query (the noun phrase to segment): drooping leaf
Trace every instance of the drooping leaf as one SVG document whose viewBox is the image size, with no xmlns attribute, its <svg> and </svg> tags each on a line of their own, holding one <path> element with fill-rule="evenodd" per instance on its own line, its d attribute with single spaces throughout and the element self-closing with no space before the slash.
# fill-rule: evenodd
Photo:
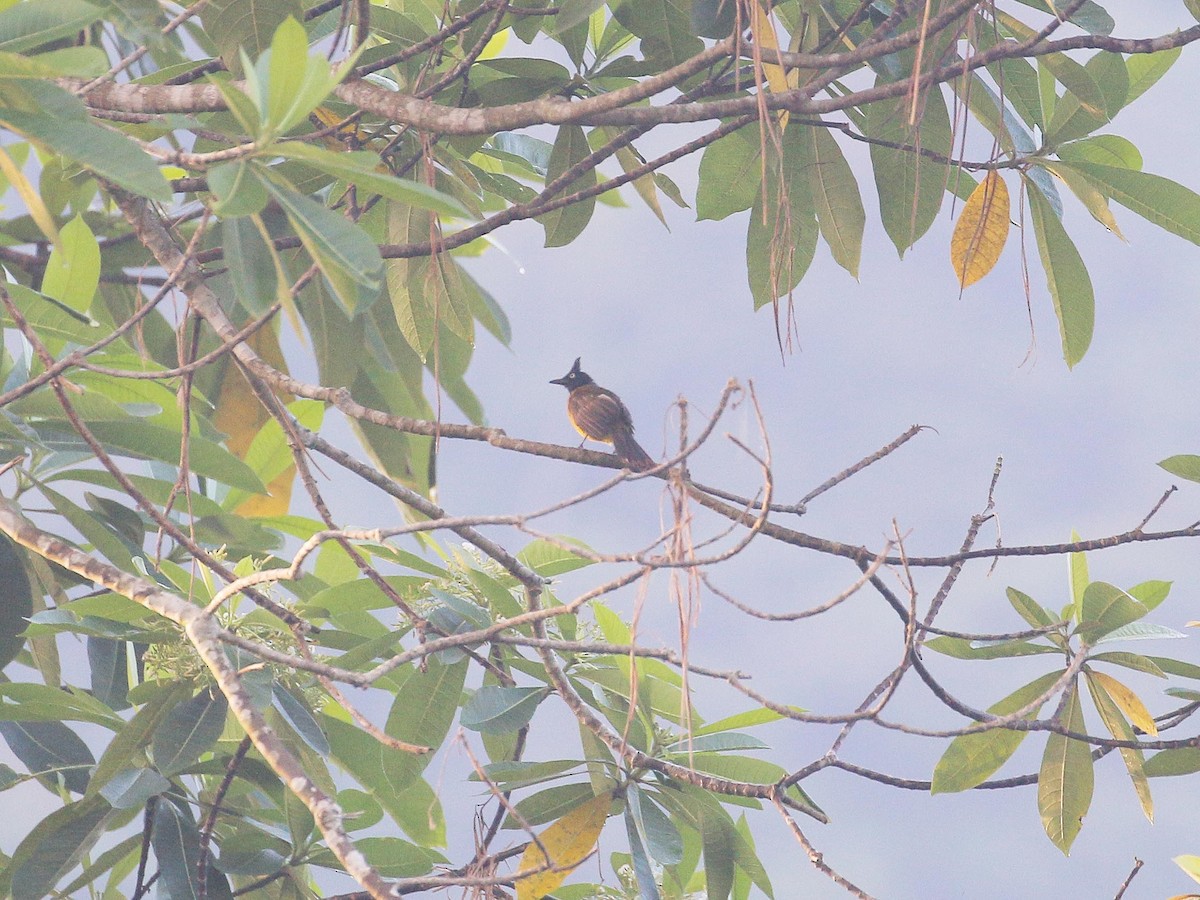
<svg viewBox="0 0 1200 900">
<path fill-rule="evenodd" d="M 951 261 L 962 288 L 970 286 L 979 280 L 996 265 L 1007 239 L 1011 215 L 1008 189 L 1002 177 L 993 169 L 975 189 L 959 216 L 951 240 Z"/>
<path fill-rule="evenodd" d="M 803 126 L 793 125 L 785 137 L 782 159 L 769 144 L 766 176 L 752 209 L 747 233 L 746 256 L 748 278 L 755 309 L 774 304 L 777 299 L 790 293 L 799 283 L 814 258 L 819 230 L 806 166 L 808 158 L 804 141 L 797 133 Z"/>
<path fill-rule="evenodd" d="M 683 854 L 682 838 L 677 827 L 658 805 L 653 802 L 649 793 L 635 786 L 631 786 L 627 792 L 627 810 L 633 821 L 648 853 L 656 861 L 665 866 L 675 865 L 681 861 Z"/>
<path fill-rule="evenodd" d="M 1090 806 L 1094 784 L 1093 763 L 1089 745 L 1052 732 L 1048 739 L 1038 776 L 1038 807 L 1046 833 L 1053 843 L 1066 855 L 1082 827 L 1082 821 Z M 1087 733 L 1077 688 L 1071 687 L 1068 692 L 1060 720 L 1066 729 L 1078 733 Z"/>
<path fill-rule="evenodd" d="M 915 128 L 909 126 L 907 116 L 909 105 L 906 98 L 875 102 L 866 107 L 864 132 L 872 138 L 912 149 L 897 149 L 877 143 L 871 145 L 870 152 L 882 224 L 901 257 L 931 226 L 941 206 L 948 178 L 954 178 L 945 165 L 922 155 L 918 150 L 926 150 L 949 158 L 951 150 L 951 127 L 944 97 L 939 89 L 935 88 L 924 93 L 920 120 Z"/>
<path fill-rule="evenodd" d="M 1073 367 L 1082 359 L 1090 344 L 1094 326 L 1094 294 L 1090 277 L 1079 253 L 1063 226 L 1040 191 L 1032 189 L 1027 191 L 1033 227 L 1043 267 L 1059 324 L 1064 357 L 1068 367 Z"/>
<path fill-rule="evenodd" d="M 395 685 L 395 697 L 385 728 L 388 734 L 408 743 L 435 748 L 441 745 L 454 719 L 467 671 L 466 659 L 449 665 L 442 663 L 433 658 L 422 671 L 410 665 L 390 678 Z M 430 756 L 391 751 L 385 756 L 384 764 L 389 782 L 397 792 L 417 777 L 429 762 Z"/>
<path fill-rule="evenodd" d="M 278 684 L 273 684 L 273 705 L 307 745 L 317 754 L 328 756 L 330 752 L 330 746 L 327 738 L 307 706 L 293 695 L 288 689 Z"/>
<path fill-rule="evenodd" d="M 382 286 L 383 262 L 377 246 L 363 230 L 338 213 L 316 201 L 287 187 L 270 184 L 269 189 L 286 214 L 290 223 L 314 262 L 319 266 L 347 311 L 353 312 L 362 299 L 373 297 Z"/>
<path fill-rule="evenodd" d="M 198 865 L 200 850 L 199 831 L 192 817 L 170 800 L 161 797 L 156 804 L 150 839 L 158 865 L 159 875 L 173 900 L 199 900 Z M 232 894 L 224 875 L 211 864 L 206 873 L 207 896 L 219 900 L 232 900 Z"/>
<path fill-rule="evenodd" d="M 829 247 L 835 261 L 857 278 L 865 220 L 865 214 L 856 179 L 837 142 L 826 128 L 806 127 L 802 133 L 806 142 L 805 157 L 810 189 L 821 233 Z"/>
<path fill-rule="evenodd" d="M 538 217 L 545 230 L 545 247 L 564 246 L 572 242 L 586 227 L 592 216 L 595 205 L 595 197 L 564 206 Z M 568 124 L 560 126 L 549 161 L 545 182 L 550 183 L 588 156 L 592 152 L 581 126 Z M 589 170 L 564 186 L 557 196 L 571 195 L 596 183 L 595 170 Z"/>
<path fill-rule="evenodd" d="M 1102 673 L 1087 670 L 1086 677 L 1091 695 L 1102 720 L 1112 736 L 1119 740 L 1131 741 L 1137 739 L 1126 716 L 1133 720 L 1132 713 L 1144 722 L 1149 722 L 1150 730 L 1143 729 L 1147 733 L 1156 735 L 1157 729 L 1142 703 L 1126 686 Z M 1119 750 L 1144 813 L 1148 820 L 1153 822 L 1153 803 L 1144 766 L 1144 758 L 1141 749 L 1120 746 Z"/>
<path fill-rule="evenodd" d="M 660 900 L 661 896 L 650 860 L 644 836 L 639 829 L 632 814 L 632 805 L 626 805 L 624 818 L 635 880 L 638 888 L 638 900 Z"/>
<path fill-rule="evenodd" d="M 752 207 L 761 189 L 762 175 L 761 147 L 756 129 L 745 128 L 723 137 L 706 148 L 701 159 L 695 200 L 697 220 L 718 220 Z"/>
</svg>

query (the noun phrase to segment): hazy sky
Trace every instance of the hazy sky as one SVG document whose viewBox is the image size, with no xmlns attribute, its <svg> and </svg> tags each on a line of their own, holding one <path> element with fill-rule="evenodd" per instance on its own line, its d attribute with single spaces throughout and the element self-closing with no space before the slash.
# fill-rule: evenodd
<svg viewBox="0 0 1200 900">
<path fill-rule="evenodd" d="M 1098 312 L 1092 348 L 1073 372 L 1062 361 L 1057 327 L 1032 234 L 1028 236 L 1033 332 L 1022 285 L 1020 235 L 1015 228 L 997 270 L 960 297 L 948 257 L 949 204 L 929 234 L 901 260 L 881 229 L 865 145 L 842 144 L 860 180 L 869 221 L 858 282 L 835 264 L 824 246 L 795 294 L 799 347 L 781 359 L 769 310 L 753 314 L 744 270 L 745 213 L 719 223 L 695 223 L 692 211 L 668 208 L 670 233 L 628 192 L 629 209 L 600 207 L 588 231 L 569 248 L 544 250 L 540 226 L 520 223 L 498 235 L 509 255 L 490 252 L 470 267 L 512 317 L 512 352 L 483 338 L 470 376 L 493 423 L 518 436 L 573 443 L 561 388 L 545 382 L 563 374 L 577 355 L 598 382 L 619 392 L 633 411 L 641 443 L 656 456 L 675 432 L 669 407 L 681 393 L 700 411 L 711 409 L 726 379 L 753 380 L 769 426 L 779 501 L 788 502 L 916 423 L 934 426 L 890 458 L 816 501 L 798 528 L 825 537 L 879 547 L 896 520 L 913 555 L 956 550 L 972 513 L 981 510 L 996 457 L 1005 457 L 996 500 L 1004 544 L 1043 543 L 1122 532 L 1136 525 L 1173 480 L 1155 464 L 1172 453 L 1200 452 L 1195 396 L 1200 256 L 1194 246 L 1114 206 L 1128 245 L 1108 233 L 1070 198 L 1064 220 L 1092 275 Z M 1191 883 L 1169 860 L 1176 854 L 1200 852 L 1200 814 L 1191 780 L 1155 780 L 1156 826 L 1145 822 L 1118 757 L 1099 762 L 1094 803 L 1069 860 L 1047 841 L 1037 814 L 1035 788 L 929 798 L 826 772 L 809 785 L 834 822 L 807 830 L 828 861 L 870 893 L 887 898 L 1058 896 L 1111 897 L 1138 855 L 1148 862 L 1127 897 L 1157 897 L 1187 891 Z M 794 625 L 752 623 L 705 594 L 690 652 L 705 664 L 753 671 L 755 687 L 776 699 L 826 713 L 850 710 L 899 658 L 898 620 L 875 594 L 863 594 L 834 614 Z M 498 479 L 495 456 L 485 448 L 462 444 L 442 451 L 441 500 L 454 513 L 529 510 L 597 483 L 605 473 L 513 456 Z M 1200 189 L 1194 151 L 1200 140 L 1195 98 L 1200 59 L 1193 46 L 1155 88 L 1103 130 L 1127 136 L 1142 150 L 1146 169 Z M 800 609 L 830 598 L 857 575 L 852 565 L 761 542 L 714 577 L 744 601 L 775 611 Z M 1011 559 L 989 576 L 983 563 L 967 569 L 939 623 L 947 628 L 1007 630 L 1023 627 L 1003 596 L 1010 584 L 1055 607 L 1066 601 L 1066 561 Z M 1126 586 L 1155 577 L 1176 582 L 1172 597 L 1152 620 L 1179 628 L 1198 615 L 1196 545 L 1179 542 L 1092 553 L 1091 576 Z M 552 527 L 606 550 L 628 549 L 660 526 L 660 485 L 640 483 L 554 519 Z M 927 652 L 926 661 L 968 701 L 983 708 L 1050 667 L 1044 662 L 957 663 Z M 780 897 L 846 896 L 812 867 L 769 812 L 755 833 Z M 945 744 L 860 727 L 843 756 L 899 775 L 927 779 Z M 1161 33 L 1189 23 L 1181 4 L 1108 3 L 1121 36 Z M 801 765 L 822 754 L 833 734 L 826 729 L 788 724 L 763 732 L 782 765 Z M 699 481 L 743 489 L 754 485 L 755 469 L 726 446 L 701 452 L 692 467 Z M 954 727 L 954 719 L 930 703 L 913 678 L 890 714 L 929 727 Z M 661 578 L 647 597 L 647 644 L 677 643 L 673 611 Z M 1155 521 L 1163 528 L 1200 520 L 1200 485 L 1185 483 Z M 731 693 L 706 686 L 696 706 L 711 718 L 747 707 Z M 1036 771 L 1045 739 L 1034 736 L 1001 775 Z M 1194 642 L 1174 641 L 1129 648 L 1200 661 Z M 1147 695 L 1156 714 L 1172 707 L 1154 680 L 1121 676 Z M 756 425 L 743 408 L 721 428 L 755 444 Z M 694 195 L 694 159 L 668 170 L 689 199 Z M 943 573 L 917 573 L 924 603 Z M 722 525 L 701 514 L 697 534 L 714 534 Z M 628 614 L 635 603 L 632 589 L 613 604 Z M 573 585 L 597 583 L 603 576 L 586 569 Z M 997 539 L 989 525 L 979 543 Z"/>
</svg>

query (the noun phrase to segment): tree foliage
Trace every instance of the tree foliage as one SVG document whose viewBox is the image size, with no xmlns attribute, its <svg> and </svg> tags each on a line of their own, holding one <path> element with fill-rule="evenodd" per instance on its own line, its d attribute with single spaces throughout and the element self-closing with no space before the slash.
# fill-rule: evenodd
<svg viewBox="0 0 1200 900">
<path fill-rule="evenodd" d="M 509 342 L 504 309 L 461 263 L 511 222 L 536 219 L 550 248 L 586 239 L 596 205 L 633 195 L 661 220 L 669 202 L 713 220 L 746 213 L 746 300 L 771 310 L 783 343 L 793 296 L 821 243 L 856 278 L 870 212 L 846 148 L 867 144 L 882 227 L 902 257 L 943 213 L 957 217 L 948 258 L 964 291 L 989 273 L 1008 244 L 1032 231 L 1068 367 L 1083 358 L 1105 301 L 1075 244 L 1079 206 L 1120 239 L 1113 202 L 1192 243 L 1200 243 L 1200 196 L 1143 168 L 1137 147 L 1106 127 L 1163 76 L 1200 28 L 1120 39 L 1096 2 L 644 0 L 327 2 L 210 0 L 183 7 L 95 0 L 28 0 L 0 5 L 0 179 L 19 202 L 3 219 L 1 447 L 7 484 L 0 505 L 0 734 L 24 771 L 0 765 L 0 791 L 38 781 L 58 805 L 0 860 L 0 893 L 22 899 L 109 889 L 140 897 L 156 882 L 169 897 L 315 896 L 343 874 L 376 898 L 460 886 L 481 896 L 669 898 L 775 895 L 743 808 L 772 808 L 820 870 L 854 895 L 866 893 L 825 863 L 806 832 L 836 804 L 811 779 L 826 768 L 932 793 L 1037 783 L 1037 807 L 1049 839 L 1067 853 L 1092 803 L 1093 765 L 1117 750 L 1146 817 L 1154 813 L 1149 779 L 1200 770 L 1191 721 L 1200 666 L 1127 650 L 1127 641 L 1178 634 L 1147 620 L 1171 587 L 1153 579 L 1125 588 L 1089 578 L 1084 552 L 1120 543 L 1200 536 L 1200 530 L 1131 532 L 1058 546 L 974 548 L 992 501 L 971 520 L 961 549 L 941 557 L 911 557 L 897 540 L 869 549 L 798 531 L 789 516 L 915 436 L 916 428 L 790 505 L 775 502 L 769 448 L 745 451 L 762 489 L 747 497 L 692 482 L 687 465 L 733 401 L 755 402 L 736 382 L 658 470 L 674 517 L 654 547 L 608 555 L 539 530 L 540 513 L 482 517 L 436 504 L 437 448 L 446 441 L 486 442 L 498 473 L 511 453 L 617 470 L 613 455 L 530 441 L 488 427 L 467 379 L 478 328 Z M 783 623 L 825 613 L 861 590 L 883 598 L 898 618 L 904 655 L 853 711 L 809 713 L 820 698 L 765 697 L 737 673 L 692 661 L 686 641 L 689 600 L 753 540 L 849 560 L 858 569 L 844 594 L 804 611 L 766 614 L 728 596 L 747 615 Z M 935 621 L 961 570 L 973 559 L 1019 554 L 1070 555 L 1067 604 L 1008 588 L 1014 629 L 1000 635 L 945 631 Z M 875 771 L 847 760 L 845 746 L 874 725 L 943 740 L 945 747 L 927 782 Z M 646 648 L 606 597 L 663 571 L 685 635 L 677 651 Z M 953 695 L 938 679 L 939 656 L 980 663 L 1037 655 L 1047 672 L 996 689 L 986 710 Z M 813 760 L 771 751 L 756 729 L 780 720 L 841 726 L 831 749 Z M 959 722 L 938 732 L 883 716 L 902 681 L 920 682 Z M 425 776 L 434 751 L 457 745 L 484 797 Z M 349 529 L 344 499 L 362 491 L 395 499 L 396 520 Z M 898 593 L 881 573 L 908 567 L 945 572 L 933 599 Z M 471 851 L 449 841 L 444 807 L 484 808 Z M 608 888 L 579 882 L 602 834 L 617 835 Z M 712 682 L 739 691 L 745 712 L 709 722 L 702 708 Z M 993 777 L 1027 740 L 1043 743 L 1039 771 L 999 781 Z M 560 729 L 574 722 L 557 758 L 526 753 L 534 729 Z M 1127 685 L 1128 672 L 1170 681 L 1171 709 Z M 698 190 L 685 199 L 669 166 L 698 154 Z M 1200 458 L 1184 454 L 1161 463 L 1172 475 L 1200 481 Z M 560 576 L 586 568 L 590 586 L 558 597 Z M 721 523 L 712 539 L 691 536 L 694 511 Z M 582 505 L 631 476 L 627 472 L 562 505 Z M 86 648 L 86 662 L 59 657 L 69 640 Z M 324 467 L 337 471 L 336 497 L 317 477 Z M 433 381 L 456 411 L 430 403 Z M 700 122 L 684 142 L 669 127 Z"/>
</svg>

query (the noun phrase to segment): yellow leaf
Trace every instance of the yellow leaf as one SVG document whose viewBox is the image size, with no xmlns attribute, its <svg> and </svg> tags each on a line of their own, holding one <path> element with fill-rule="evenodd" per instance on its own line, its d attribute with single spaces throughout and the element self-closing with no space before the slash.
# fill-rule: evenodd
<svg viewBox="0 0 1200 900">
<path fill-rule="evenodd" d="M 60 243 L 59 234 L 53 218 L 43 201 L 41 196 L 29 181 L 4 148 L 0 146 L 0 171 L 17 192 L 34 222 L 45 237 L 57 247 Z"/>
<path fill-rule="evenodd" d="M 768 50 L 779 51 L 780 48 L 771 14 L 764 9 L 758 0 L 753 0 L 749 3 L 750 13 L 750 30 L 757 45 Z M 786 73 L 783 67 L 770 63 L 762 63 L 762 69 L 771 93 L 783 93 L 790 89 Z M 779 113 L 780 128 L 786 128 L 789 113 L 784 110 Z"/>
<path fill-rule="evenodd" d="M 1007 239 L 1010 223 L 1010 200 L 1006 184 L 997 172 L 992 170 L 972 192 L 955 226 L 951 241 L 951 260 L 962 288 L 974 284 L 990 271 L 998 260 Z"/>
<path fill-rule="evenodd" d="M 244 460 L 253 441 L 268 417 L 239 367 L 230 361 L 225 368 L 213 419 L 214 425 L 228 436 L 225 444 L 235 456 Z M 269 495 L 253 495 L 242 501 L 233 511 L 245 516 L 270 516 L 286 514 L 289 508 L 291 489 L 295 476 L 294 464 L 270 478 L 268 486 Z M 268 325 L 255 332 L 246 341 L 263 359 L 286 373 L 286 364 L 281 353 L 275 331 Z M 284 403 L 288 402 L 293 398 L 289 395 L 283 397 Z"/>
<path fill-rule="evenodd" d="M 536 843 L 530 843 L 523 855 L 517 873 L 517 900 L 540 900 L 562 884 L 573 869 L 588 856 L 599 838 L 611 805 L 611 794 L 606 792 L 575 808 L 542 832 L 540 840 L 549 856 L 549 861 Z M 525 872 L 535 873 L 523 878 Z"/>
<path fill-rule="evenodd" d="M 1096 679 L 1134 726 L 1140 729 L 1148 735 L 1154 736 L 1158 735 L 1157 726 L 1151 714 L 1136 694 L 1126 686 L 1112 677 L 1100 672 L 1091 672 L 1092 677 Z"/>
<path fill-rule="evenodd" d="M 1200 882 L 1200 856 L 1187 854 L 1174 857 L 1173 861 L 1178 865 L 1191 877 L 1198 882 Z M 1190 897 L 1196 895 L 1185 895 Z"/>
</svg>

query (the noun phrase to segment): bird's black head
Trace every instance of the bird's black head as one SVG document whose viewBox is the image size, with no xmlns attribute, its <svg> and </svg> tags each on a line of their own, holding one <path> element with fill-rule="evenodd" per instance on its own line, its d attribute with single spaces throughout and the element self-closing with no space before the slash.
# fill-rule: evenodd
<svg viewBox="0 0 1200 900">
<path fill-rule="evenodd" d="M 581 386 L 593 383 L 593 379 L 587 374 L 580 369 L 580 358 L 577 358 L 569 372 L 561 378 L 551 380 L 550 383 L 563 385 L 569 390 L 573 390 Z"/>
</svg>

